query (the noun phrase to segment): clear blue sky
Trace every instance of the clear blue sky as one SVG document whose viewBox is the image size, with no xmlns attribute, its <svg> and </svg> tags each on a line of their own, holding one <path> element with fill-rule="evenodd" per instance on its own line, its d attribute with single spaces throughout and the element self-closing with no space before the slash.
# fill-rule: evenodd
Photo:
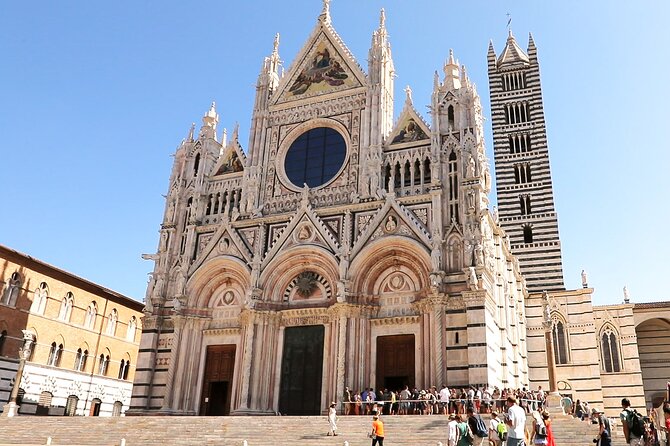
<svg viewBox="0 0 670 446">
<path fill-rule="evenodd" d="M 311 31 L 321 8 L 321 0 L 263 1 L 242 2 L 126 1 L 102 2 L 4 2 L 0 9 L 0 119 L 3 201 L 0 216 L 0 242 L 141 301 L 152 264 L 140 259 L 140 254 L 155 252 L 172 160 L 170 155 L 215 99 L 223 127 L 230 129 L 239 121 L 242 143 L 246 146 L 256 78 L 263 58 L 271 52 L 274 33 L 281 33 L 280 54 L 287 69 Z M 505 44 L 507 13 L 512 14 L 512 28 L 523 48 L 531 31 L 539 50 L 555 197 L 562 240 L 566 287 L 580 287 L 580 270 L 587 269 L 596 304 L 621 302 L 623 285 L 627 285 L 633 301 L 670 300 L 670 293 L 660 280 L 668 274 L 670 243 L 667 236 L 668 206 L 662 201 L 668 193 L 670 98 L 668 86 L 670 1 L 625 1 L 471 1 L 331 0 L 333 25 L 365 69 L 372 31 L 378 26 L 379 8 L 385 7 L 396 72 L 396 118 L 401 109 L 406 84 L 412 85 L 415 106 L 426 118 L 434 71 L 440 69 L 451 47 L 478 87 L 486 117 L 487 149 L 492 160 L 485 51 L 491 38 L 498 53 Z"/>
</svg>

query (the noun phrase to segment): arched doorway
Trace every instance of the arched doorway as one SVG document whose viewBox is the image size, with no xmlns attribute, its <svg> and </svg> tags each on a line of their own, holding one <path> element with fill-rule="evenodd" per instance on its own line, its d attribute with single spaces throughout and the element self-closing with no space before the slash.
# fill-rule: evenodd
<svg viewBox="0 0 670 446">
<path fill-rule="evenodd" d="M 670 322 L 664 319 L 654 318 L 645 321 L 636 326 L 638 349 L 644 389 L 646 406 L 649 407 L 653 405 L 658 406 L 667 396 L 667 384 L 670 379 Z"/>
<path fill-rule="evenodd" d="M 281 372 L 281 377 L 279 401 L 279 412 L 285 415 L 318 415 L 321 411 L 321 398 L 324 338 L 325 328 L 322 324 L 313 326 L 287 327 L 284 332 L 284 342 Z"/>
</svg>

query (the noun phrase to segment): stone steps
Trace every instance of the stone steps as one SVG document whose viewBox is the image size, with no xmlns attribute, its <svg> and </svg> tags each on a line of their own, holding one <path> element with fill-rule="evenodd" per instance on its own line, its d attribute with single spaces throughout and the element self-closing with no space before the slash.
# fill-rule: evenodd
<svg viewBox="0 0 670 446">
<path fill-rule="evenodd" d="M 242 446 L 245 439 L 249 446 L 279 446 L 298 445 L 321 446 L 341 446 L 348 440 L 349 446 L 370 445 L 367 435 L 371 426 L 371 418 L 367 416 L 351 416 L 338 418 L 338 437 L 327 437 L 328 423 L 325 416 L 297 417 L 288 416 L 276 417 L 136 417 L 105 418 L 90 417 L 24 417 L 0 418 L 0 445 L 45 445 L 48 437 L 52 438 L 51 445 L 118 446 L 124 438 L 126 446 L 143 445 L 195 445 Z M 447 417 L 441 415 L 417 416 L 383 416 L 386 434 L 385 446 L 434 446 L 441 442 L 446 445 Z M 575 420 L 569 417 L 554 419 L 554 431 L 559 446 L 588 446 L 597 433 L 597 426 Z M 613 445 L 619 446 L 624 444 L 619 433 Z"/>
</svg>

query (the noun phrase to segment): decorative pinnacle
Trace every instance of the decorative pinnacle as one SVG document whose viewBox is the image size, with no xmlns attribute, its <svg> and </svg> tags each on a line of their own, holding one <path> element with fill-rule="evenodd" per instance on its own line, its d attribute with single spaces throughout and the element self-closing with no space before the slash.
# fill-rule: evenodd
<svg viewBox="0 0 670 446">
<path fill-rule="evenodd" d="M 449 52 L 449 59 L 448 64 L 450 65 L 454 65 L 455 63 L 453 49 L 450 49 Z"/>
<path fill-rule="evenodd" d="M 321 13 L 319 17 L 319 21 L 321 21 L 325 23 L 330 23 L 331 19 L 330 18 L 330 12 L 329 8 L 330 4 L 330 0 L 323 0 L 323 8 Z"/>
<path fill-rule="evenodd" d="M 278 32 L 275 36 L 273 46 L 273 54 L 278 54 L 278 49 L 280 37 L 280 35 Z"/>
<path fill-rule="evenodd" d="M 412 90 L 409 85 L 407 85 L 404 90 L 406 94 L 406 103 L 410 105 L 412 104 Z"/>
<path fill-rule="evenodd" d="M 383 28 L 385 28 L 385 12 L 384 8 L 381 8 L 380 13 L 380 29 Z"/>
</svg>

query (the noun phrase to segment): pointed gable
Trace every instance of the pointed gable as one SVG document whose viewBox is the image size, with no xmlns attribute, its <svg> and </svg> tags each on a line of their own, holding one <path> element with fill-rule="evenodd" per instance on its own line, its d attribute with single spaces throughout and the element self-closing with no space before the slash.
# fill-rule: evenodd
<svg viewBox="0 0 670 446">
<path fill-rule="evenodd" d="M 218 160 L 213 171 L 214 176 L 222 175 L 232 173 L 242 172 L 246 163 L 246 156 L 243 151 L 236 136 L 235 136 L 227 146 L 223 148 Z"/>
<path fill-rule="evenodd" d="M 402 145 L 394 148 L 399 148 L 414 145 L 418 142 L 424 143 L 430 139 L 430 130 L 428 125 L 422 118 L 415 109 L 412 103 L 411 96 L 411 91 L 408 86 L 406 89 L 407 97 L 405 104 L 398 120 L 392 131 L 387 139 L 387 146 Z"/>
<path fill-rule="evenodd" d="M 365 74 L 339 36 L 328 22 L 319 20 L 314 30 L 289 69 L 288 74 L 282 78 L 278 91 L 275 97 L 274 104 L 301 99 L 363 86 L 365 82 Z"/>
</svg>

